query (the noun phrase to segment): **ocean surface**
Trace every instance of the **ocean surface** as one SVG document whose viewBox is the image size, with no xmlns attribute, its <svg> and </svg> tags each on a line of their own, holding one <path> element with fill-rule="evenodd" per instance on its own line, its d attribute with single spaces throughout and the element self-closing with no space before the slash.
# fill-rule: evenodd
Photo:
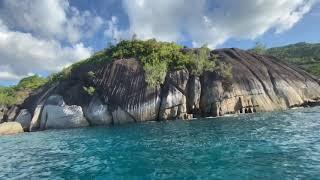
<svg viewBox="0 0 320 180">
<path fill-rule="evenodd" d="M 0 137 L 0 179 L 320 179 L 320 107 L 280 112 L 209 119 L 200 119 L 189 121 L 152 122 L 136 124 L 131 124 L 115 127 L 100 127 L 66 130 L 54 130 Z"/>
</svg>

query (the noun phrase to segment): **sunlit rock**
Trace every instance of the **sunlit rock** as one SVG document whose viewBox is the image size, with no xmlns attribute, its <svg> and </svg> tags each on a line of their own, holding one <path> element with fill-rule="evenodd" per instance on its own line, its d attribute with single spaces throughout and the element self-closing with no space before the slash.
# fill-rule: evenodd
<svg viewBox="0 0 320 180">
<path fill-rule="evenodd" d="M 82 108 L 79 106 L 66 106 L 62 107 L 58 106 L 46 105 L 48 106 L 45 106 L 42 113 L 41 120 L 40 129 L 56 129 L 73 128 L 84 127 L 89 126 L 89 124 L 83 115 Z"/>
<path fill-rule="evenodd" d="M 0 124 L 0 135 L 9 135 L 16 134 L 24 132 L 22 127 L 20 123 L 16 122 L 5 122 Z"/>
<path fill-rule="evenodd" d="M 88 108 L 87 109 L 85 115 L 87 119 L 90 123 L 92 125 L 108 125 L 112 123 L 112 115 L 108 109 L 108 106 L 103 104 L 102 103 L 100 99 L 96 96 L 91 100 L 91 101 Z"/>
<path fill-rule="evenodd" d="M 22 126 L 24 130 L 24 131 L 28 131 L 30 127 L 31 119 L 32 118 L 30 112 L 26 109 L 22 109 L 19 113 L 15 121 L 20 123 Z"/>
</svg>

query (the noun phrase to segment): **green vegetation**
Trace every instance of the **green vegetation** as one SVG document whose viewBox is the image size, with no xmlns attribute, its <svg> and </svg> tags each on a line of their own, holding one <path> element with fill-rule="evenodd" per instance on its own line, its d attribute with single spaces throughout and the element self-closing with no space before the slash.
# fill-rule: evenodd
<svg viewBox="0 0 320 180">
<path fill-rule="evenodd" d="M 64 79 L 69 79 L 71 74 L 72 66 L 68 66 L 70 67 L 65 68 L 64 67 L 62 71 L 58 73 L 54 73 L 49 76 L 48 78 L 48 82 L 51 83 L 57 82 Z"/>
<path fill-rule="evenodd" d="M 0 87 L 0 104 L 7 105 L 11 105 L 15 103 L 15 101 L 14 88 L 6 87 Z"/>
<path fill-rule="evenodd" d="M 232 66 L 228 65 L 229 64 L 221 63 L 221 61 L 218 65 L 216 72 L 222 77 L 226 80 L 229 81 L 231 80 L 232 76 Z"/>
<path fill-rule="evenodd" d="M 34 90 L 45 84 L 48 80 L 47 78 L 43 78 L 36 75 L 28 77 L 27 77 L 21 80 L 16 86 L 8 87 L 0 87 L 0 104 L 9 105 L 10 105 L 22 102 L 26 97 L 30 91 Z"/>
<path fill-rule="evenodd" d="M 70 66 L 65 68 L 60 72 L 52 74 L 48 77 L 49 83 L 53 83 L 64 79 L 69 79 L 73 70 L 80 67 L 84 65 L 98 65 L 103 62 L 111 60 L 112 58 L 106 54 L 105 50 L 96 53 L 89 58 L 86 59 L 78 62 Z"/>
<path fill-rule="evenodd" d="M 312 44 L 303 42 L 301 43 L 293 44 L 281 47 L 278 47 L 267 49 L 266 46 L 259 42 L 257 42 L 255 46 L 247 51 L 263 55 L 268 55 L 276 57 L 289 63 L 297 66 L 316 76 L 320 76 L 320 44 Z"/>
<path fill-rule="evenodd" d="M 153 39 L 145 41 L 137 40 L 128 41 L 130 40 L 122 41 L 115 46 L 111 46 L 110 48 L 106 50 L 107 54 L 114 58 L 131 58 L 133 57 L 138 59 L 142 62 L 146 75 L 146 81 L 149 86 L 156 86 L 161 84 L 164 82 L 166 73 L 173 70 L 187 69 L 194 75 L 200 76 L 204 71 L 214 71 L 215 69 L 216 60 L 215 56 L 210 56 L 210 50 L 205 46 L 198 49 L 188 50 L 184 50 L 183 47 L 178 45 L 174 43 L 163 42 L 159 42 Z"/>
<path fill-rule="evenodd" d="M 87 74 L 89 78 L 95 78 L 96 76 L 94 72 L 93 71 L 89 71 Z"/>
<path fill-rule="evenodd" d="M 107 54 L 116 59 L 129 58 L 135 58 L 141 61 L 146 74 L 146 81 L 149 86 L 156 86 L 162 84 L 165 79 L 166 71 L 173 70 L 178 70 L 186 67 L 186 65 L 188 62 L 188 58 L 187 54 L 182 52 L 182 47 L 174 43 L 162 42 L 158 42 L 153 39 L 145 41 L 137 40 L 128 41 L 128 40 L 122 41 L 118 44 L 107 49 Z"/>
<path fill-rule="evenodd" d="M 265 45 L 260 42 L 256 42 L 254 47 L 248 51 L 251 52 L 256 53 L 262 55 L 266 54 L 267 49 Z"/>
<path fill-rule="evenodd" d="M 187 54 L 188 56 L 188 64 L 186 64 L 186 66 L 190 71 L 190 73 L 194 75 L 199 76 L 204 72 L 207 71 L 211 72 L 216 70 L 216 64 L 217 58 L 215 55 L 211 56 L 210 55 L 210 49 L 205 45 L 201 47 L 201 48 L 189 51 Z"/>
<path fill-rule="evenodd" d="M 77 68 L 81 66 L 90 64 L 93 65 L 98 65 L 103 62 L 112 60 L 112 59 L 107 53 L 106 55 L 106 50 L 101 50 L 103 51 L 100 51 L 96 53 L 90 57 L 84 60 L 78 62 L 74 64 L 69 67 L 71 70 Z"/>
<path fill-rule="evenodd" d="M 230 90 L 231 90 L 232 85 L 231 81 L 232 77 L 232 66 L 229 65 L 224 63 L 219 62 L 217 66 L 217 68 L 216 72 L 222 77 L 223 77 L 222 81 L 222 85 L 224 89 L 229 91 Z"/>
<path fill-rule="evenodd" d="M 83 89 L 88 95 L 93 96 L 96 90 L 94 87 L 90 86 L 88 87 L 83 87 Z"/>
<path fill-rule="evenodd" d="M 21 80 L 15 88 L 15 89 L 20 90 L 33 90 L 38 88 L 44 84 L 48 81 L 47 78 L 44 78 L 37 75 L 35 75 L 33 76 L 27 77 Z"/>
<path fill-rule="evenodd" d="M 150 87 L 151 86 L 154 87 L 158 85 L 163 83 L 165 79 L 168 67 L 166 63 L 164 62 L 158 61 L 160 60 L 154 59 L 156 60 L 151 63 L 146 63 L 144 64 L 144 68 L 146 76 L 146 81 Z"/>
<path fill-rule="evenodd" d="M 271 48 L 266 51 L 266 55 L 271 55 L 295 65 L 296 65 L 310 73 L 311 73 L 315 75 L 320 76 L 320 44 L 298 43 L 282 47 Z"/>
<path fill-rule="evenodd" d="M 73 70 L 84 65 L 98 65 L 101 63 L 115 59 L 122 59 L 135 58 L 141 61 L 146 77 L 146 83 L 150 86 L 157 86 L 163 83 L 166 75 L 168 71 L 187 69 L 194 75 L 199 76 L 205 71 L 210 71 L 223 70 L 216 67 L 217 58 L 210 54 L 210 50 L 205 46 L 198 49 L 187 50 L 181 46 L 174 43 L 164 42 L 160 42 L 153 39 L 144 41 L 134 38 L 131 40 L 124 40 L 115 45 L 110 44 L 108 48 L 99 52 L 87 59 L 74 64 L 62 70 L 60 73 L 54 74 L 49 77 L 49 82 L 55 82 L 60 80 L 69 78 Z M 89 78 L 95 78 L 95 73 L 91 71 L 87 73 Z"/>
<path fill-rule="evenodd" d="M 163 84 L 167 73 L 176 70 L 187 69 L 192 75 L 199 76 L 206 71 L 215 71 L 227 80 L 231 77 L 231 67 L 218 61 L 216 56 L 210 53 L 210 49 L 205 46 L 197 49 L 186 49 L 181 46 L 174 43 L 163 42 L 159 42 L 154 39 L 144 41 L 134 38 L 131 40 L 126 40 L 122 41 L 116 45 L 111 45 L 106 49 L 95 54 L 89 58 L 74 64 L 64 69 L 60 72 L 51 75 L 47 78 L 43 78 L 38 76 L 32 76 L 21 80 L 18 85 L 11 87 L 0 87 L 0 104 L 4 104 L 9 105 L 21 102 L 27 96 L 29 92 L 47 83 L 51 83 L 70 78 L 73 71 L 86 65 L 91 65 L 95 66 L 114 59 L 131 58 L 135 58 L 142 62 L 146 77 L 146 83 L 150 86 L 154 87 Z M 90 84 L 86 84 L 83 89 L 87 94 L 92 95 L 95 93 L 96 89 Z M 95 78 L 96 76 L 95 71 L 89 71 L 86 75 L 90 78 Z"/>
</svg>

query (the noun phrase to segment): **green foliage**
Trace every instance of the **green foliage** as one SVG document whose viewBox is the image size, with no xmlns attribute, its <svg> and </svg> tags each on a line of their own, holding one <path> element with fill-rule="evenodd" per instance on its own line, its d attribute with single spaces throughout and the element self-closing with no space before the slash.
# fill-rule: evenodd
<svg viewBox="0 0 320 180">
<path fill-rule="evenodd" d="M 94 72 L 93 71 L 89 71 L 87 74 L 89 78 L 95 78 L 96 76 Z"/>
<path fill-rule="evenodd" d="M 132 41 L 134 41 L 138 39 L 138 37 L 136 33 L 135 32 L 132 36 Z"/>
<path fill-rule="evenodd" d="M 274 56 L 282 60 L 284 60 L 292 64 L 296 65 L 310 73 L 320 76 L 320 44 L 298 43 L 290 45 L 282 47 L 272 48 L 271 48 L 266 51 L 266 54 L 269 55 Z"/>
<path fill-rule="evenodd" d="M 232 84 L 231 82 L 232 78 L 232 66 L 228 64 L 221 62 L 219 62 L 218 65 L 216 72 L 222 77 L 222 85 L 225 90 L 231 90 Z"/>
<path fill-rule="evenodd" d="M 251 52 L 258 54 L 263 55 L 266 53 L 267 49 L 265 45 L 260 42 L 256 42 L 254 47 L 248 51 Z"/>
<path fill-rule="evenodd" d="M 35 75 L 33 76 L 27 77 L 22 79 L 15 88 L 17 89 L 24 90 L 22 89 L 28 90 L 32 90 L 36 89 L 44 84 L 48 81 L 47 78 L 44 78 L 37 75 Z"/>
<path fill-rule="evenodd" d="M 107 55 L 109 55 L 113 58 L 119 59 L 126 58 L 136 58 L 140 60 L 144 63 L 149 63 L 153 61 L 152 57 L 151 59 L 151 56 L 157 56 L 158 60 L 168 62 L 180 61 L 181 59 L 184 55 L 181 51 L 182 47 L 174 43 L 162 42 L 158 42 L 154 39 L 153 39 L 145 41 L 138 40 L 134 40 L 132 41 L 126 40 L 122 41 L 118 44 L 116 46 L 112 46 L 108 49 L 105 51 L 107 51 Z"/>
<path fill-rule="evenodd" d="M 48 82 L 51 84 L 55 82 L 57 82 L 63 78 L 61 74 L 59 73 L 54 73 L 48 76 Z"/>
<path fill-rule="evenodd" d="M 149 86 L 154 87 L 164 82 L 166 76 L 167 70 L 167 64 L 164 62 L 157 60 L 153 61 L 152 64 L 150 63 L 145 63 L 144 68 L 146 76 L 146 82 L 147 82 Z"/>
<path fill-rule="evenodd" d="M 205 46 L 198 49 L 189 50 L 183 49 L 183 47 L 174 43 L 164 42 L 159 42 L 154 39 L 146 40 L 147 41 L 137 40 L 136 35 L 130 40 L 124 40 L 115 45 L 110 44 L 106 50 L 99 52 L 87 59 L 79 62 L 65 69 L 59 73 L 51 75 L 49 78 L 50 83 L 69 78 L 71 73 L 77 68 L 79 68 L 84 65 L 98 65 L 100 63 L 114 59 L 124 59 L 135 58 L 141 61 L 146 77 L 146 83 L 151 86 L 157 86 L 162 84 L 168 71 L 187 69 L 194 75 L 199 76 L 206 71 L 215 71 L 216 67 L 216 62 L 217 60 L 215 56 L 210 55 L 210 49 Z M 95 77 L 95 73 L 91 71 L 87 73 L 88 77 L 93 78 Z"/>
<path fill-rule="evenodd" d="M 142 62 L 146 75 L 146 82 L 151 86 L 156 86 L 161 84 L 165 81 L 165 76 L 168 71 L 184 69 L 189 69 L 192 74 L 199 76 L 205 71 L 213 71 L 215 66 L 215 58 L 210 57 L 210 50 L 205 46 L 199 49 L 191 50 L 187 52 L 183 51 L 183 47 L 178 45 L 174 43 L 163 42 L 159 42 L 154 39 L 143 41 L 135 39 L 131 41 L 127 40 L 121 42 L 115 46 L 111 46 L 110 48 L 106 50 L 106 54 L 114 58 L 120 59 L 125 58 L 134 58 L 138 59 Z"/>
<path fill-rule="evenodd" d="M 203 72 L 207 71 L 211 72 L 215 70 L 216 70 L 216 63 L 217 59 L 216 56 L 211 56 L 210 53 L 210 49 L 206 46 L 202 46 L 201 48 L 190 51 L 187 53 L 189 62 L 187 64 L 188 69 L 189 69 L 191 74 L 198 76 L 200 76 Z"/>
<path fill-rule="evenodd" d="M 93 55 L 90 57 L 84 60 L 78 62 L 70 66 L 71 70 L 75 69 L 81 66 L 90 64 L 91 65 L 99 65 L 99 64 L 104 62 L 107 61 L 112 60 L 112 58 L 106 54 L 105 50 L 98 52 Z"/>
<path fill-rule="evenodd" d="M 0 87 L 0 104 L 7 105 L 11 105 L 15 103 L 15 98 L 14 93 L 15 91 L 13 87 Z"/>
<path fill-rule="evenodd" d="M 18 102 L 20 102 L 27 96 L 28 92 L 38 88 L 48 82 L 48 80 L 49 79 L 40 77 L 40 76 L 35 75 L 33 76 L 27 77 L 21 80 L 16 86 L 8 87 L 0 87 L 0 104 L 9 105 L 15 104 Z"/>
<path fill-rule="evenodd" d="M 112 59 L 111 57 L 107 55 L 105 51 L 101 51 L 96 53 L 89 58 L 78 62 L 73 64 L 70 66 L 65 68 L 60 72 L 52 74 L 48 77 L 49 84 L 50 83 L 52 83 L 57 82 L 61 80 L 65 80 L 70 78 L 72 71 L 73 71 L 78 68 L 85 65 L 99 65 L 99 64 Z"/>
<path fill-rule="evenodd" d="M 311 66 L 306 69 L 310 72 L 310 73 L 315 75 L 320 76 L 320 63 L 312 65 Z"/>
<path fill-rule="evenodd" d="M 84 86 L 83 89 L 88 95 L 93 96 L 96 90 L 95 88 L 91 86 L 87 87 Z"/>
<path fill-rule="evenodd" d="M 320 44 L 311 44 L 303 42 L 295 44 L 293 44 L 281 47 L 277 47 L 268 49 L 262 44 L 258 42 L 254 48 L 248 51 L 260 54 L 268 55 L 276 57 L 289 63 L 297 66 L 301 68 L 314 75 L 320 76 Z"/>
<path fill-rule="evenodd" d="M 51 83 L 57 82 L 61 80 L 65 80 L 70 78 L 72 69 L 72 66 L 68 66 L 70 67 L 63 68 L 63 70 L 62 71 L 58 73 L 54 73 L 49 76 L 48 78 L 48 82 Z"/>
<path fill-rule="evenodd" d="M 106 52 L 110 56 L 117 59 L 128 58 L 134 58 L 138 59 L 142 62 L 146 75 L 146 81 L 150 86 L 154 86 L 162 84 L 165 78 L 166 72 L 171 69 L 180 69 L 185 67 L 185 63 L 187 60 L 187 56 L 181 51 L 182 47 L 174 43 L 160 42 L 152 39 L 147 41 L 135 40 L 130 41 L 128 40 L 122 41 L 115 46 L 111 46 Z"/>
<path fill-rule="evenodd" d="M 217 70 L 217 73 L 226 80 L 231 80 L 232 78 L 232 66 L 225 63 L 219 63 Z"/>
</svg>

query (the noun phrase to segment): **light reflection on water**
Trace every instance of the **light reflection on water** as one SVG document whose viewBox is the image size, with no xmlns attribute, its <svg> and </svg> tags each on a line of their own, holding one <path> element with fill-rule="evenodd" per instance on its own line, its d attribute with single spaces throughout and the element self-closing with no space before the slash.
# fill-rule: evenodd
<svg viewBox="0 0 320 180">
<path fill-rule="evenodd" d="M 0 137 L 0 179 L 21 179 L 25 178 L 44 179 L 48 178 L 55 179 L 86 179 L 94 177 L 98 179 L 142 179 L 185 178 L 193 179 L 197 178 L 204 179 L 275 179 L 312 178 L 316 179 L 320 177 L 320 108 L 311 108 L 272 113 L 265 113 L 232 117 L 209 119 L 199 119 L 191 121 L 182 121 L 154 122 L 135 124 L 131 124 L 115 127 L 100 127 L 66 130 L 59 130 L 30 133 Z"/>
</svg>

